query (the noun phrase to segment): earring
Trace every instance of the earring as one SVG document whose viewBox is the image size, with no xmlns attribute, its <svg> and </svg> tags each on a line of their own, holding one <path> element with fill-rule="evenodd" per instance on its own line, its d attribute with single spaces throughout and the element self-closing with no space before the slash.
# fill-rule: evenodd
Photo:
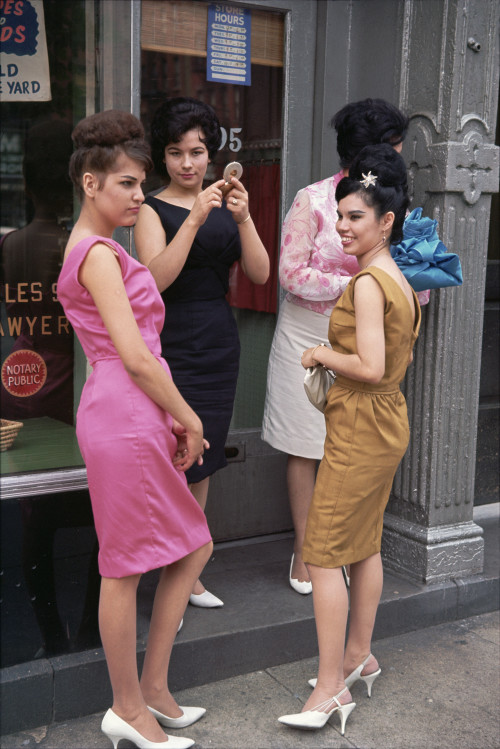
<svg viewBox="0 0 500 749">
<path fill-rule="evenodd" d="M 386 239 L 386 237 L 384 233 L 382 240 L 385 245 Z"/>
</svg>

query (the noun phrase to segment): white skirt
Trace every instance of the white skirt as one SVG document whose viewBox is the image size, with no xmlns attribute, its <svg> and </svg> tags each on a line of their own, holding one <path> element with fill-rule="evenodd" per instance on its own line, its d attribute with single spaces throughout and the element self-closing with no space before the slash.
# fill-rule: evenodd
<svg viewBox="0 0 500 749">
<path fill-rule="evenodd" d="M 323 456 L 323 449 L 326 432 L 324 415 L 308 401 L 303 384 L 305 371 L 301 364 L 301 356 L 304 350 L 320 343 L 328 344 L 329 317 L 297 305 L 285 300 L 281 306 L 272 344 L 268 366 L 266 396 L 263 420 L 262 439 L 275 448 L 291 455 L 320 460 Z"/>
</svg>

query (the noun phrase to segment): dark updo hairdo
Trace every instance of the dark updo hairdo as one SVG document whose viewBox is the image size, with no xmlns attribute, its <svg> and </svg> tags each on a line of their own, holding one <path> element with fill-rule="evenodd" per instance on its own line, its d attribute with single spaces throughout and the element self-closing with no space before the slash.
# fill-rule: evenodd
<svg viewBox="0 0 500 749">
<path fill-rule="evenodd" d="M 151 126 L 151 134 L 152 156 L 156 171 L 160 175 L 167 175 L 165 161 L 165 148 L 171 143 L 178 143 L 186 132 L 195 129 L 200 129 L 204 135 L 199 139 L 205 144 L 211 161 L 215 156 L 220 146 L 222 137 L 219 121 L 213 107 L 191 97 L 174 97 L 166 100 L 155 112 Z"/>
<path fill-rule="evenodd" d="M 104 177 L 113 167 L 117 159 L 122 153 L 143 165 L 145 171 L 149 171 L 153 166 L 149 147 L 144 138 L 144 129 L 140 121 L 131 113 L 115 110 L 108 110 L 90 116 L 79 122 L 72 132 L 72 138 L 75 148 L 70 160 L 69 171 L 70 176 L 78 192 L 80 200 L 84 197 L 82 182 L 83 175 L 87 172 L 93 173 L 100 177 Z"/>
<path fill-rule="evenodd" d="M 338 203 L 349 194 L 358 194 L 367 205 L 373 208 L 378 219 L 390 210 L 395 216 L 389 240 L 392 245 L 402 240 L 402 230 L 409 202 L 407 190 L 407 174 L 405 162 L 401 156 L 387 143 L 363 148 L 351 165 L 348 177 L 344 177 L 339 183 L 336 190 L 336 199 Z M 360 180 L 369 173 L 377 177 L 374 185 L 364 187 Z"/>
<path fill-rule="evenodd" d="M 332 118 L 331 124 L 337 132 L 337 150 L 342 168 L 349 168 L 355 157 L 365 146 L 383 143 L 388 143 L 393 146 L 397 145 L 404 140 L 409 126 L 409 119 L 397 107 L 382 99 L 367 99 L 361 101 L 347 104 Z"/>
</svg>

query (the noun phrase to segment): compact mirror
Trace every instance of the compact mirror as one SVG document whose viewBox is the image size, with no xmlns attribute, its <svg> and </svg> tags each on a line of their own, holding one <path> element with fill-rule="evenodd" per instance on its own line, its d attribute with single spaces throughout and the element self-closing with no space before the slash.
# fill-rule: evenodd
<svg viewBox="0 0 500 749">
<path fill-rule="evenodd" d="M 226 184 L 222 186 L 221 190 L 224 196 L 228 193 L 232 186 L 229 180 L 233 177 L 239 180 L 242 174 L 243 170 L 242 165 L 238 162 L 231 162 L 224 167 L 223 178 Z"/>
<path fill-rule="evenodd" d="M 239 180 L 242 174 L 243 170 L 242 165 L 238 162 L 230 162 L 225 168 L 223 173 L 223 177 L 226 183 L 229 183 L 230 179 L 234 177 Z"/>
</svg>

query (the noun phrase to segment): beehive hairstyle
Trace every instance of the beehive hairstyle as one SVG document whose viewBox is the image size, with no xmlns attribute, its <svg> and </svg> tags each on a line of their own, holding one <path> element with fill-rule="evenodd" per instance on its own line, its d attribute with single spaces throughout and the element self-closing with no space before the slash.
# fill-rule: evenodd
<svg viewBox="0 0 500 749">
<path fill-rule="evenodd" d="M 393 146 L 397 145 L 404 140 L 409 126 L 409 118 L 396 107 L 383 99 L 374 99 L 368 98 L 357 102 L 349 103 L 336 113 L 330 122 L 337 132 L 337 150 L 342 168 L 349 168 L 355 157 L 365 146 L 383 143 L 388 143 Z"/>
<path fill-rule="evenodd" d="M 123 154 L 144 166 L 145 171 L 149 171 L 153 167 L 149 147 L 144 138 L 144 129 L 140 121 L 131 113 L 115 110 L 108 110 L 90 116 L 79 122 L 72 132 L 72 138 L 75 149 L 70 160 L 69 173 L 78 193 L 79 199 L 83 199 L 82 177 L 87 172 L 96 174 L 100 182 L 113 167 L 118 157 Z"/>
<path fill-rule="evenodd" d="M 166 176 L 167 172 L 164 160 L 166 146 L 172 143 L 178 143 L 186 132 L 195 129 L 201 130 L 204 136 L 199 138 L 205 145 L 211 160 L 215 157 L 220 146 L 222 138 L 220 124 L 214 109 L 210 106 L 196 99 L 188 97 L 173 97 L 164 101 L 154 114 L 151 126 L 151 139 L 152 155 L 155 168 L 158 174 Z"/>
<path fill-rule="evenodd" d="M 378 219 L 391 210 L 395 216 L 389 243 L 394 244 L 401 241 L 403 225 L 409 203 L 407 187 L 407 172 L 403 158 L 387 143 L 363 148 L 351 164 L 348 177 L 344 177 L 339 183 L 336 190 L 337 203 L 350 194 L 358 194 L 367 205 L 373 208 Z M 375 183 L 366 187 L 361 182 L 369 173 L 376 178 Z"/>
</svg>

